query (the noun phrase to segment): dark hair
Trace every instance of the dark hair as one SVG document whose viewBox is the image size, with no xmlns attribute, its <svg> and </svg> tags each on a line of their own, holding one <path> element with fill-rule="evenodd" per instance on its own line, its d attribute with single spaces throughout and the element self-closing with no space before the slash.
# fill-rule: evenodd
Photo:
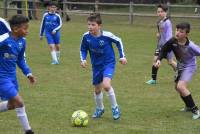
<svg viewBox="0 0 200 134">
<path fill-rule="evenodd" d="M 13 15 L 9 21 L 9 25 L 10 23 L 11 28 L 15 26 L 17 26 L 17 27 L 24 23 L 28 23 L 29 21 L 28 17 L 21 15 L 14 15 L 14 17 Z"/>
<path fill-rule="evenodd" d="M 160 4 L 156 7 L 158 8 L 162 8 L 161 9 L 166 12 L 168 11 L 168 7 L 165 5 Z"/>
<path fill-rule="evenodd" d="M 57 8 L 57 2 L 53 1 L 49 1 L 51 2 L 48 2 L 47 6 L 56 6 Z"/>
<path fill-rule="evenodd" d="M 178 23 L 176 26 L 177 30 L 178 29 L 186 30 L 186 33 L 189 33 L 190 32 L 190 28 L 191 28 L 189 23 L 187 22 L 180 22 L 182 23 Z"/>
<path fill-rule="evenodd" d="M 88 16 L 87 21 L 96 22 L 98 24 L 102 24 L 102 21 L 100 13 L 92 13 Z"/>
</svg>

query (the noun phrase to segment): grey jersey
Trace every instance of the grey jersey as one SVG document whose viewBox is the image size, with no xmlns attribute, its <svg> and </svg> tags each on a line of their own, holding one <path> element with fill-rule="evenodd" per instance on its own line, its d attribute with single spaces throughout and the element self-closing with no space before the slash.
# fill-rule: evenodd
<svg viewBox="0 0 200 134">
<path fill-rule="evenodd" d="M 166 57 L 167 53 L 168 52 L 173 51 L 177 60 L 177 66 L 178 70 L 184 70 L 186 68 L 196 68 L 196 56 L 200 56 L 200 47 L 191 41 L 187 39 L 187 41 L 185 45 L 181 45 L 177 43 L 179 42 L 174 37 L 167 41 L 161 49 L 161 51 L 158 57 L 158 59 L 162 60 L 162 58 Z"/>
<path fill-rule="evenodd" d="M 158 41 L 158 47 L 162 47 L 171 37 L 172 39 L 172 24 L 170 20 L 168 19 L 170 18 L 165 18 L 165 19 L 158 21 L 157 25 L 159 34 L 160 34 L 160 39 Z"/>
</svg>

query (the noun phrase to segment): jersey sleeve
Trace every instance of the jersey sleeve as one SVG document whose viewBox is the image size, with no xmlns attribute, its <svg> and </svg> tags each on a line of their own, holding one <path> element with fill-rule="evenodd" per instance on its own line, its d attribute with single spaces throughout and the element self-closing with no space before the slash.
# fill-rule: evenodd
<svg viewBox="0 0 200 134">
<path fill-rule="evenodd" d="M 83 36 L 80 46 L 80 57 L 81 61 L 82 61 L 86 60 L 88 51 L 88 47 L 87 42 L 85 37 Z"/>
<path fill-rule="evenodd" d="M 166 24 L 166 32 L 165 30 L 166 34 L 166 39 L 165 37 L 166 41 L 167 41 L 172 38 L 173 34 L 172 36 L 172 25 L 170 21 L 169 20 Z"/>
<path fill-rule="evenodd" d="M 41 23 L 40 30 L 40 36 L 43 36 L 44 31 L 45 27 L 45 17 L 47 14 L 46 12 L 43 16 Z"/>
<path fill-rule="evenodd" d="M 2 18 L 0 18 L 0 29 L 3 31 L 0 31 L 0 33 L 4 33 L 2 34 L 6 33 L 11 32 L 11 30 L 10 26 L 6 20 Z"/>
<path fill-rule="evenodd" d="M 10 36 L 8 35 L 10 34 L 6 33 L 2 35 L 0 35 L 0 47 L 4 45 L 4 41 Z"/>
<path fill-rule="evenodd" d="M 196 56 L 200 56 L 200 47 L 197 45 L 193 43 L 190 45 L 193 55 L 194 54 Z"/>
<path fill-rule="evenodd" d="M 22 70 L 23 74 L 27 76 L 27 75 L 31 73 L 31 69 L 29 67 L 26 63 L 25 56 L 25 49 L 26 47 L 25 44 L 18 56 L 17 64 L 20 69 Z"/>
<path fill-rule="evenodd" d="M 120 58 L 126 57 L 125 56 L 123 44 L 121 40 L 122 39 L 118 37 L 111 33 L 110 32 L 110 36 L 109 36 L 113 43 L 115 43 L 118 49 L 119 54 Z"/>
<path fill-rule="evenodd" d="M 59 14 L 56 14 L 57 18 L 58 17 L 57 21 L 58 25 L 53 31 L 57 32 L 58 31 L 61 29 L 62 24 L 62 20 Z"/>
<path fill-rule="evenodd" d="M 162 59 L 167 57 L 168 52 L 172 51 L 172 45 L 175 39 L 173 38 L 172 38 L 166 42 L 162 47 L 159 54 L 158 59 L 158 60 L 162 60 Z"/>
</svg>

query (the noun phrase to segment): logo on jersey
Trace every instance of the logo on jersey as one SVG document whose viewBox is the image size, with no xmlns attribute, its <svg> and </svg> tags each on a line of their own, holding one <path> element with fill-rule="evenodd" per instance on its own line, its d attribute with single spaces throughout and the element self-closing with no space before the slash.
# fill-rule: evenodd
<svg viewBox="0 0 200 134">
<path fill-rule="evenodd" d="M 100 46 L 103 46 L 104 45 L 104 41 L 102 40 L 100 40 L 99 43 Z"/>
<path fill-rule="evenodd" d="M 16 59 L 16 56 L 12 54 L 6 53 L 4 53 L 4 59 Z"/>
<path fill-rule="evenodd" d="M 18 46 L 20 50 L 21 50 L 23 46 L 22 43 L 22 42 L 17 43 L 20 45 Z"/>
</svg>

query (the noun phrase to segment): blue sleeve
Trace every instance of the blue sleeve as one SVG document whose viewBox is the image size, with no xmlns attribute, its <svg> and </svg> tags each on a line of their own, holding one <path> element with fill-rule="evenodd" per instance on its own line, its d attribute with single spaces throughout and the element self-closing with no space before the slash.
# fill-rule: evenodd
<svg viewBox="0 0 200 134">
<path fill-rule="evenodd" d="M 121 58 L 125 57 L 124 48 L 123 49 L 123 44 L 120 38 L 112 34 L 110 37 L 113 43 L 115 43 L 118 49 L 119 54 L 120 58 Z"/>
<path fill-rule="evenodd" d="M 6 20 L 2 18 L 0 18 L 0 35 L 4 34 L 5 33 L 11 32 L 11 30 L 10 26 Z"/>
<path fill-rule="evenodd" d="M 40 28 L 40 36 L 43 36 L 43 34 L 45 27 L 45 20 L 46 12 L 43 16 Z"/>
<path fill-rule="evenodd" d="M 80 57 L 81 61 L 86 60 L 87 56 L 88 48 L 87 43 L 85 37 L 83 37 L 80 45 Z"/>
<path fill-rule="evenodd" d="M 56 31 L 56 32 L 60 30 L 62 25 L 62 20 L 59 14 L 56 14 L 58 18 L 57 20 L 58 26 L 52 31 Z"/>
<path fill-rule="evenodd" d="M 190 48 L 191 48 L 194 55 L 196 56 L 200 56 L 200 47 L 197 45 L 193 43 L 191 43 Z"/>
<path fill-rule="evenodd" d="M 4 45 L 4 41 L 10 36 L 8 35 L 10 34 L 6 33 L 2 35 L 0 35 L 0 47 Z"/>
<path fill-rule="evenodd" d="M 31 69 L 29 67 L 26 63 L 25 56 L 25 44 L 18 56 L 17 64 L 20 69 L 22 70 L 23 74 L 27 76 L 27 74 L 31 73 Z"/>
</svg>

